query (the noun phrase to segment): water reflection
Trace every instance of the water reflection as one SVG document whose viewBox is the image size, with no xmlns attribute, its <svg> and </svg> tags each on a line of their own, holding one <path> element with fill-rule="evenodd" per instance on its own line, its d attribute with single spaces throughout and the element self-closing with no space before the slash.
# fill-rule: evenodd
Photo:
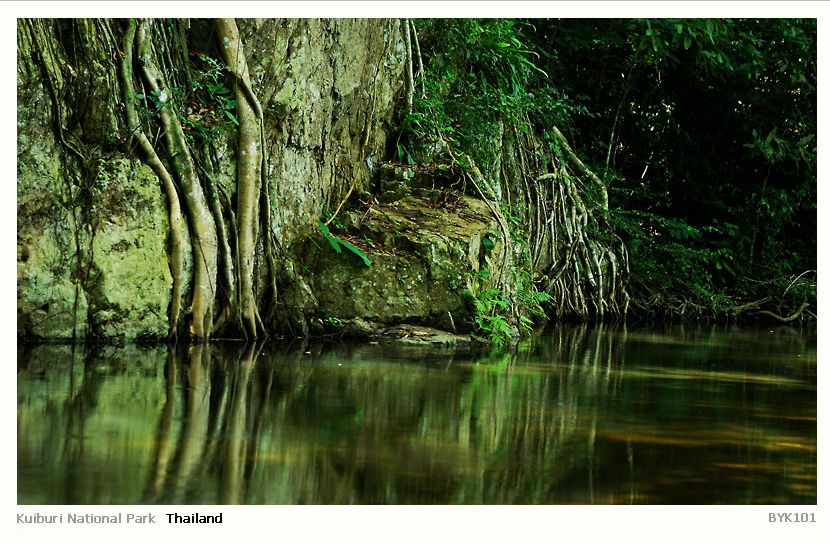
<svg viewBox="0 0 830 543">
<path fill-rule="evenodd" d="M 48 345 L 18 349 L 18 499 L 20 503 L 595 503 L 816 503 L 816 400 L 815 335 L 782 329 L 743 331 L 709 328 L 638 329 L 581 326 L 555 329 L 512 353 L 465 353 L 376 345 L 326 344 L 229 344 L 170 348 L 133 346 L 84 348 Z"/>
</svg>

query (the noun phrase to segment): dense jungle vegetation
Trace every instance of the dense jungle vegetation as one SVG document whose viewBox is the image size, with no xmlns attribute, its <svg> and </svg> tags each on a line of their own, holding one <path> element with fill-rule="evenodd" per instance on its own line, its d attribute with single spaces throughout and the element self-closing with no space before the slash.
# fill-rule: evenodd
<svg viewBox="0 0 830 543">
<path fill-rule="evenodd" d="M 544 320 L 624 318 L 747 318 L 790 322 L 816 319 L 816 20 L 618 19 L 183 20 L 18 20 L 18 336 L 50 338 L 256 337 L 284 331 L 296 336 L 411 323 L 478 335 L 502 344 Z"/>
<path fill-rule="evenodd" d="M 630 269 L 627 284 L 633 313 L 665 316 L 756 316 L 781 321 L 815 317 L 816 277 L 816 20 L 721 20 L 706 19 L 618 20 L 436 20 L 416 22 L 421 55 L 411 112 L 402 119 L 405 134 L 396 148 L 402 160 L 414 161 L 438 139 L 468 150 L 483 163 L 493 151 L 488 142 L 500 124 L 510 124 L 554 147 L 561 132 L 607 190 L 607 224 L 626 244 Z"/>
</svg>

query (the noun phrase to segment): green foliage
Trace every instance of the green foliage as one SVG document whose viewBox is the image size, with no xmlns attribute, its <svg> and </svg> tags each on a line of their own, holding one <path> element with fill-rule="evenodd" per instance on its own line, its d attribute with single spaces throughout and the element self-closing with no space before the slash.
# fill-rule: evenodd
<svg viewBox="0 0 830 543">
<path fill-rule="evenodd" d="M 192 91 L 186 99 L 187 115 L 181 115 L 180 120 L 186 135 L 191 141 L 207 142 L 214 141 L 229 129 L 239 126 L 239 122 L 235 114 L 238 104 L 233 95 L 232 89 L 225 84 L 230 77 L 226 67 L 219 61 L 202 53 L 198 58 L 198 67 L 194 70 L 192 82 Z"/>
<path fill-rule="evenodd" d="M 489 252 L 493 250 L 495 246 L 494 235 L 489 233 L 482 237 L 481 243 L 484 249 Z"/>
<path fill-rule="evenodd" d="M 661 19 L 657 20 L 573 20 L 540 22 L 540 32 L 533 35 L 535 44 L 550 43 L 549 62 L 541 64 L 564 94 L 574 96 L 588 113 L 572 110 L 571 128 L 578 153 L 588 165 L 609 163 L 603 177 L 611 187 L 611 203 L 620 209 L 614 224 L 629 246 L 632 281 L 646 288 L 685 297 L 708 307 L 722 306 L 723 296 L 740 299 L 765 297 L 779 278 L 789 278 L 816 266 L 816 20 Z M 555 34 L 555 42 L 543 38 Z"/>
<path fill-rule="evenodd" d="M 664 217 L 647 212 L 616 209 L 612 216 L 613 225 L 625 241 L 629 251 L 632 280 L 643 289 L 649 292 L 672 292 L 681 297 L 715 313 L 721 312 L 729 306 L 725 297 L 719 294 L 723 289 L 723 279 L 736 277 L 734 245 L 738 231 L 734 224 L 712 225 L 700 228 L 693 226 L 682 220 Z"/>
<path fill-rule="evenodd" d="M 546 318 L 544 307 L 553 300 L 547 293 L 538 290 L 532 279 L 527 265 L 516 271 L 515 284 L 517 289 L 511 297 L 500 289 L 490 288 L 481 290 L 477 295 L 467 289 L 466 293 L 473 305 L 474 313 L 474 322 L 477 328 L 477 332 L 499 348 L 515 340 L 516 328 L 510 325 L 513 321 L 521 334 L 527 334 L 532 330 L 535 320 L 541 320 Z M 479 279 L 486 279 L 490 277 L 489 269 L 482 268 L 474 275 Z"/>
<path fill-rule="evenodd" d="M 553 301 L 551 296 L 547 293 L 538 289 L 532 280 L 530 272 L 523 268 L 517 272 L 516 283 L 516 299 L 521 311 L 520 324 L 520 328 L 525 332 L 530 331 L 532 324 L 532 319 L 545 319 L 546 317 L 544 306 L 548 305 Z"/>
<path fill-rule="evenodd" d="M 556 93 L 536 95 L 531 90 L 531 81 L 548 78 L 546 73 L 538 65 L 539 54 L 526 45 L 525 33 L 535 31 L 529 23 L 507 19 L 460 19 L 446 20 L 439 19 L 420 22 L 419 30 L 426 54 L 426 68 L 421 81 L 424 93 L 416 93 L 414 110 L 401 120 L 402 136 L 397 145 L 398 160 L 412 163 L 417 157 L 428 156 L 442 150 L 441 141 L 465 150 L 481 165 L 492 161 L 497 150 L 491 139 L 500 136 L 501 122 L 525 126 L 527 114 L 538 111 L 563 112 L 568 108 Z"/>
<path fill-rule="evenodd" d="M 318 225 L 320 228 L 323 236 L 337 253 L 342 253 L 342 249 L 344 248 L 361 259 L 364 264 L 368 267 L 372 265 L 372 261 L 368 257 L 362 250 L 353 244 L 332 234 L 328 226 L 323 221 L 318 221 Z"/>
<path fill-rule="evenodd" d="M 331 327 L 337 328 L 343 326 L 343 320 L 335 316 L 326 316 L 323 320 L 325 324 Z"/>
<path fill-rule="evenodd" d="M 332 228 L 336 230 L 344 231 L 346 230 L 346 226 L 340 219 L 335 216 L 331 210 L 324 212 L 321 221 L 327 224 Z"/>
<path fill-rule="evenodd" d="M 409 163 L 448 158 L 447 145 L 463 150 L 476 161 L 486 179 L 494 178 L 505 127 L 539 136 L 556 155 L 558 140 L 545 132 L 553 124 L 569 135 L 575 152 L 607 185 L 612 206 L 611 231 L 590 231 L 595 240 L 621 235 L 629 249 L 630 279 L 643 293 L 684 299 L 718 313 L 749 299 L 762 298 L 805 270 L 816 268 L 816 110 L 816 20 L 793 19 L 550 19 L 537 21 L 446 19 L 417 22 L 425 63 L 417 84 L 414 109 L 401 120 L 402 133 L 395 150 L 398 160 Z M 504 209 L 516 245 L 528 236 L 522 220 Z"/>
<path fill-rule="evenodd" d="M 497 347 L 501 347 L 512 341 L 514 336 L 512 328 L 508 322 L 508 317 L 504 314 L 509 312 L 511 304 L 504 294 L 500 290 L 491 288 L 482 291 L 477 296 L 468 290 L 467 293 L 474 307 L 474 321 L 479 333 L 484 336 Z"/>
</svg>

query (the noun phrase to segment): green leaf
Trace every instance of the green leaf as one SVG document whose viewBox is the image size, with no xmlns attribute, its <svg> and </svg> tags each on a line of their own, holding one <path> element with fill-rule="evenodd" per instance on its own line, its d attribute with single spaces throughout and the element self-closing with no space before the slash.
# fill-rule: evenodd
<svg viewBox="0 0 830 543">
<path fill-rule="evenodd" d="M 484 250 L 490 251 L 495 247 L 495 243 L 493 241 L 490 236 L 486 236 L 482 238 L 482 246 L 486 249 Z"/>
<path fill-rule="evenodd" d="M 338 239 L 332 236 L 325 236 L 326 239 L 332 247 L 337 253 L 342 253 L 342 250 L 340 246 L 339 241 Z"/>
<path fill-rule="evenodd" d="M 689 49 L 692 43 L 692 36 L 687 34 L 684 38 L 684 49 L 687 50 Z"/>
<path fill-rule="evenodd" d="M 337 253 L 342 253 L 338 239 L 331 235 L 328 226 L 324 223 L 318 220 L 318 225 L 322 231 L 324 237 L 329 243 L 332 247 Z"/>
<path fill-rule="evenodd" d="M 367 267 L 372 265 L 372 261 L 367 256 L 364 252 L 354 245 L 331 234 L 327 225 L 321 221 L 317 222 L 325 238 L 337 253 L 342 253 L 342 247 L 344 247 L 354 254 L 361 258 L 364 263 Z"/>
<path fill-rule="evenodd" d="M 239 126 L 240 124 L 237 119 L 231 112 L 227 110 L 223 110 L 225 114 L 235 125 Z"/>
<path fill-rule="evenodd" d="M 347 241 L 337 238 L 336 237 L 337 242 L 343 246 L 362 259 L 362 260 L 367 267 L 371 267 L 372 262 L 363 251 L 354 245 Z"/>
<path fill-rule="evenodd" d="M 221 82 L 211 88 L 211 92 L 212 92 L 216 94 L 228 94 L 232 91 L 222 83 Z"/>
</svg>

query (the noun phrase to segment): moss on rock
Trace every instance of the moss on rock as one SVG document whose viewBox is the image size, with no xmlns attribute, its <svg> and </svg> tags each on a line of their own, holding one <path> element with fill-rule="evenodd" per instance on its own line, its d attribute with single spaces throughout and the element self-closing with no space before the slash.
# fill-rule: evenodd
<svg viewBox="0 0 830 543">
<path fill-rule="evenodd" d="M 348 250 L 337 254 L 324 239 L 313 246 L 306 256 L 314 293 L 318 300 L 321 319 L 329 324 L 360 318 L 379 324 L 414 323 L 455 331 L 469 331 L 473 325 L 468 293 L 477 291 L 486 279 L 486 270 L 494 255 L 503 250 L 503 245 L 497 241 L 489 250 L 485 238 L 490 239 L 499 228 L 484 202 L 461 194 L 454 194 L 449 202 L 433 193 L 426 192 L 418 196 L 408 196 L 389 204 L 375 204 L 365 211 L 346 212 L 338 235 L 361 248 L 374 263 L 369 267 Z"/>
<path fill-rule="evenodd" d="M 82 339 L 88 336 L 129 339 L 144 337 L 165 337 L 168 332 L 167 312 L 172 284 L 166 249 L 168 225 L 164 202 L 157 180 L 150 169 L 136 160 L 116 159 L 100 162 L 91 204 L 95 222 L 82 226 L 75 217 L 80 216 L 81 202 L 66 197 L 62 177 L 51 168 L 45 155 L 35 154 L 29 146 L 27 163 L 18 168 L 18 189 L 24 191 L 18 210 L 18 335 L 25 338 Z M 42 202 L 37 206 L 31 189 L 35 186 L 43 186 Z"/>
<path fill-rule="evenodd" d="M 167 311 L 171 296 L 172 282 L 166 248 L 166 238 L 169 227 L 164 200 L 157 179 L 149 167 L 136 161 L 121 159 L 108 162 L 99 177 L 103 195 L 96 204 L 96 216 L 107 218 L 101 222 L 92 242 L 90 281 L 86 284 L 90 300 L 90 328 L 95 335 L 133 339 L 141 337 L 165 337 L 168 333 Z"/>
</svg>

